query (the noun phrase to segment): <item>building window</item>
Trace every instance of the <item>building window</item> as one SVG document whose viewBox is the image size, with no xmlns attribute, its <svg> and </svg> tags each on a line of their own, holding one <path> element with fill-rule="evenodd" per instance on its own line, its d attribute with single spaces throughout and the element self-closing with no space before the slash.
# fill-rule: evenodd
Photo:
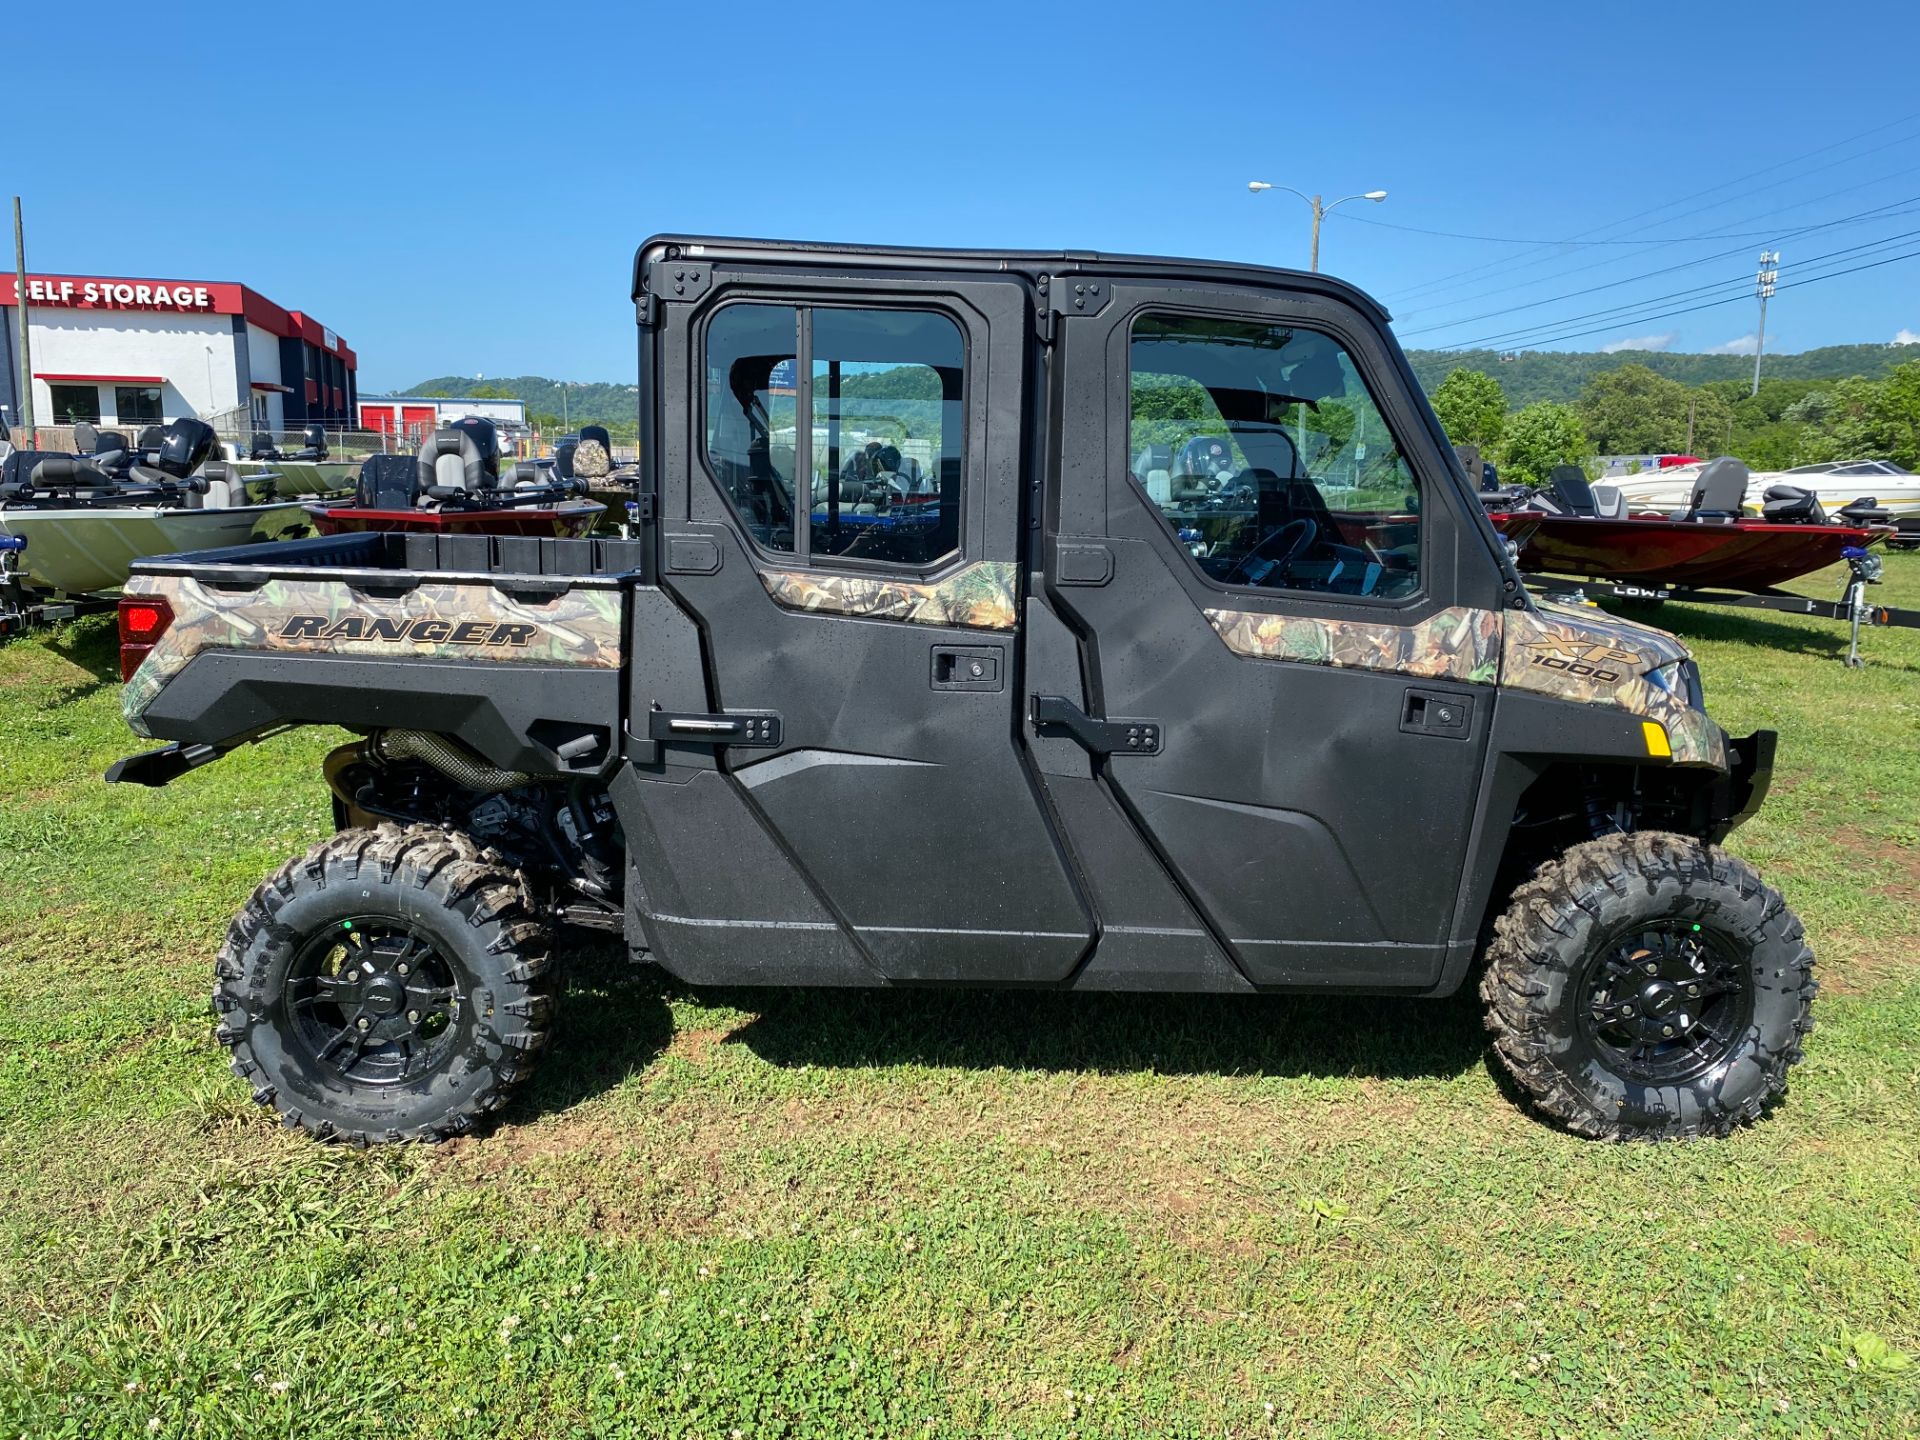
<svg viewBox="0 0 1920 1440">
<path fill-rule="evenodd" d="M 1390 599 L 1410 597 L 1418 588 L 1421 531 L 1418 484 L 1348 351 L 1331 336 L 1299 326 L 1189 316 L 1145 315 L 1135 323 L 1131 341 L 1130 470 L 1179 542 L 1206 575 L 1226 585 Z"/>
<path fill-rule="evenodd" d="M 101 420 L 99 388 L 93 385 L 49 384 L 53 424 L 71 425 L 83 422 L 98 425 Z"/>
<path fill-rule="evenodd" d="M 159 423 L 163 420 L 161 387 L 148 386 L 117 386 L 115 390 L 115 407 L 118 424 L 138 424 Z"/>
<path fill-rule="evenodd" d="M 954 321 L 933 312 L 740 304 L 720 310 L 708 327 L 705 354 L 707 455 L 714 477 L 749 535 L 764 548 L 798 557 L 925 568 L 958 550 L 964 423 L 964 340 Z"/>
</svg>

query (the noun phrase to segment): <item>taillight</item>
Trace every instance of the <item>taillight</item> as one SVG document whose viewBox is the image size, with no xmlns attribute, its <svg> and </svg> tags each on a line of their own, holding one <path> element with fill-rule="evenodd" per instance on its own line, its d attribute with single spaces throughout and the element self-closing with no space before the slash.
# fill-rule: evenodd
<svg viewBox="0 0 1920 1440">
<path fill-rule="evenodd" d="M 118 618 L 120 638 L 120 665 L 123 682 L 131 679 L 140 664 L 169 627 L 174 618 L 169 604 L 162 596 L 122 596 L 118 604 Z"/>
</svg>

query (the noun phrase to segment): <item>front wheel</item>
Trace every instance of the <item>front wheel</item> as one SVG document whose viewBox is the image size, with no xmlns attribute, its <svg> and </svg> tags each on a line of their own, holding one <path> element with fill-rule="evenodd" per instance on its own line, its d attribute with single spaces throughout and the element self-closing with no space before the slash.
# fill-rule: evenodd
<svg viewBox="0 0 1920 1440">
<path fill-rule="evenodd" d="M 1786 1089 L 1786 1069 L 1802 1058 L 1801 1039 L 1812 1029 L 1813 959 L 1799 919 L 1751 867 L 1720 849 L 1678 835 L 1650 832 L 1609 837 L 1573 847 L 1520 888 L 1496 925 L 1481 989 L 1499 1060 L 1536 1107 L 1577 1134 L 1609 1139 L 1719 1137 L 1757 1116 Z"/>
<path fill-rule="evenodd" d="M 233 922 L 218 960 L 213 1005 L 236 1073 L 251 1082 L 255 1100 L 277 1110 L 285 1123 L 324 1139 L 364 1144 L 448 1138 L 471 1129 L 529 1076 L 551 1028 L 547 933 L 531 916 L 515 873 L 497 864 L 466 837 L 430 826 L 342 830 L 264 882 Z"/>
</svg>

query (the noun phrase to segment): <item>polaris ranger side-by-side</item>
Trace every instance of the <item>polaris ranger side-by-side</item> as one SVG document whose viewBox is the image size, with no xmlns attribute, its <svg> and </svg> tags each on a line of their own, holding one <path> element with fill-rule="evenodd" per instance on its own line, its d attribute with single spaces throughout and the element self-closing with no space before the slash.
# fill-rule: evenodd
<svg viewBox="0 0 1920 1440">
<path fill-rule="evenodd" d="M 1763 799 L 1775 737 L 1730 738 L 1706 717 L 1696 666 L 1666 633 L 1529 598 L 1372 300 L 1325 276 L 1214 263 L 1076 253 L 979 253 L 660 237 L 636 256 L 641 469 L 623 538 L 544 539 L 371 533 L 141 561 L 120 605 L 128 723 L 169 746 L 119 763 L 108 778 L 160 785 L 240 744 L 294 724 L 342 725 L 360 736 L 325 761 L 339 833 L 268 878 L 235 919 L 216 963 L 219 1034 L 259 1100 L 318 1137 L 370 1142 L 441 1138 L 468 1130 L 528 1076 L 553 1024 L 551 936 L 562 925 L 606 930 L 688 983 L 1452 994 L 1476 968 L 1499 1056 L 1537 1107 L 1581 1135 L 1671 1137 L 1726 1133 L 1776 1097 L 1811 1025 L 1812 955 L 1782 898 L 1717 843 Z"/>
</svg>

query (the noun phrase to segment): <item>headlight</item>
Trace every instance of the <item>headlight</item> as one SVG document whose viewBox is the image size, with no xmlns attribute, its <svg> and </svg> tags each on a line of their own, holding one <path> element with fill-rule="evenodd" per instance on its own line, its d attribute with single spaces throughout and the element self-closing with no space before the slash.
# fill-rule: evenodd
<svg viewBox="0 0 1920 1440">
<path fill-rule="evenodd" d="M 1689 658 L 1675 661 L 1649 672 L 1646 678 L 1649 683 L 1684 701 L 1688 708 L 1705 712 L 1704 691 L 1697 663 Z"/>
</svg>

